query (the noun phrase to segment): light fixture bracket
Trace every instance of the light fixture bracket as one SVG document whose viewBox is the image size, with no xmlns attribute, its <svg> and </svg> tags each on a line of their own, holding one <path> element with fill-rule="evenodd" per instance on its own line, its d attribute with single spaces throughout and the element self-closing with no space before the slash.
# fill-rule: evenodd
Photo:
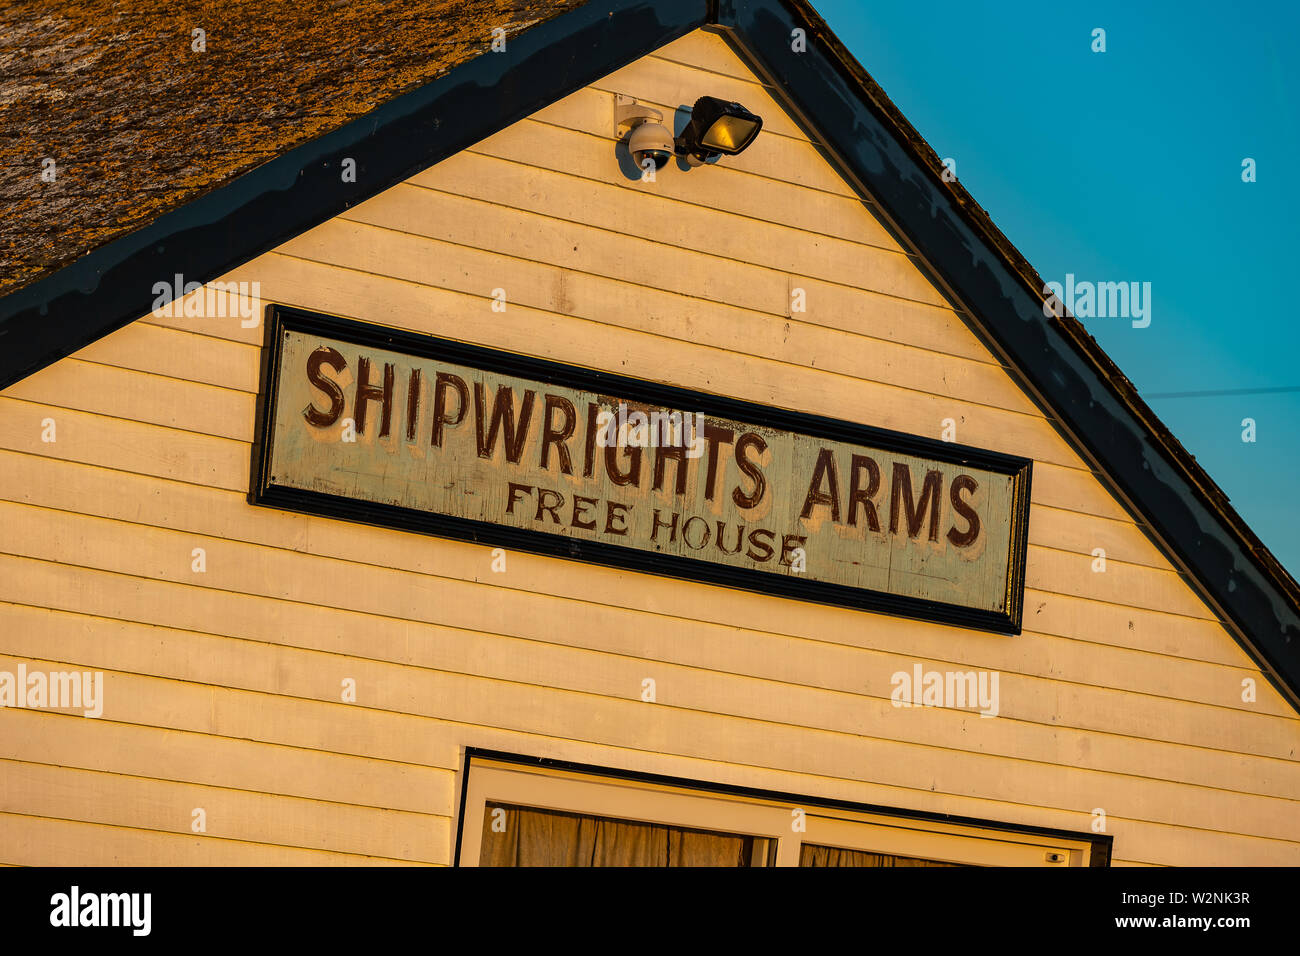
<svg viewBox="0 0 1300 956">
<path fill-rule="evenodd" d="M 614 105 L 614 113 L 615 135 L 617 139 L 624 139 L 638 126 L 646 122 L 663 123 L 663 113 L 659 110 L 638 102 L 635 98 L 621 94 L 615 94 Z"/>
</svg>

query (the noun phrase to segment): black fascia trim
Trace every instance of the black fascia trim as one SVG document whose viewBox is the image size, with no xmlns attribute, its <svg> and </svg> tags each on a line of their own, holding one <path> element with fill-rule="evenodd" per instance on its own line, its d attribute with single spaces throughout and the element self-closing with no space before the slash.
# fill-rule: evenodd
<svg viewBox="0 0 1300 956">
<path fill-rule="evenodd" d="M 837 419 L 758 404 L 704 392 L 498 350 L 386 326 L 271 304 L 266 311 L 260 387 L 248 497 L 250 504 L 410 531 L 797 599 L 1013 635 L 1021 633 L 1033 461 L 1029 459 Z M 1013 478 L 1004 612 L 1000 612 L 724 565 L 712 562 L 352 498 L 276 484 L 270 472 L 281 347 L 287 331 L 307 332 L 361 346 L 397 351 L 428 360 L 443 361 L 658 406 L 700 412 L 717 417 L 996 472 Z"/>
<path fill-rule="evenodd" d="M 1090 867 L 1109 867 L 1112 856 L 1114 835 L 1019 824 L 981 818 L 861 803 L 832 798 L 825 798 L 620 768 L 592 765 L 572 761 L 466 746 L 464 754 L 462 792 L 466 790 L 474 760 L 492 761 L 672 787 L 697 790 L 722 795 L 755 798 L 802 807 L 874 814 L 902 819 L 982 828 L 1002 832 L 1087 842 L 1091 844 Z M 454 865 L 460 867 L 460 851 L 464 820 L 463 809 L 458 824 Z"/>
<path fill-rule="evenodd" d="M 296 236 L 707 22 L 707 0 L 605 0 L 586 4 L 510 38 L 504 52 L 482 52 L 443 77 L 387 103 L 332 132 L 296 148 L 0 300 L 0 390 L 150 312 L 155 298 L 153 286 L 181 274 L 186 282 L 209 282 Z M 343 158 L 356 160 L 356 183 L 344 183 L 340 174 Z"/>
<path fill-rule="evenodd" d="M 858 82 L 818 40 L 820 18 L 800 0 L 720 0 L 719 25 L 727 29 L 793 102 L 827 146 L 872 195 L 1025 378 L 1051 406 L 1116 486 L 1192 573 L 1208 598 L 1228 615 L 1245 637 L 1244 648 L 1281 685 L 1278 689 L 1300 707 L 1300 610 L 1264 575 L 1240 540 L 1209 506 L 1099 372 L 1044 315 L 1042 302 L 969 222 L 910 147 L 902 143 Z M 808 36 L 806 52 L 791 51 L 791 30 L 803 28 Z"/>
</svg>

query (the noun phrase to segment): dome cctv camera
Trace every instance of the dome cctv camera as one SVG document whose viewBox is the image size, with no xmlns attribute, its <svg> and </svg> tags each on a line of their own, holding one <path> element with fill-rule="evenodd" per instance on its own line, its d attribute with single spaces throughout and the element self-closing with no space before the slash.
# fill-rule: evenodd
<svg viewBox="0 0 1300 956">
<path fill-rule="evenodd" d="M 674 140 L 672 134 L 661 123 L 646 121 L 636 126 L 628 138 L 628 149 L 637 166 L 643 169 L 647 168 L 647 163 L 652 161 L 654 170 L 662 169 L 674 155 Z"/>
<path fill-rule="evenodd" d="M 659 110 L 639 103 L 633 98 L 618 94 L 615 98 L 615 124 L 617 136 L 625 142 L 631 158 L 641 170 L 661 170 L 675 154 L 674 136 L 663 124 L 663 115 Z"/>
</svg>

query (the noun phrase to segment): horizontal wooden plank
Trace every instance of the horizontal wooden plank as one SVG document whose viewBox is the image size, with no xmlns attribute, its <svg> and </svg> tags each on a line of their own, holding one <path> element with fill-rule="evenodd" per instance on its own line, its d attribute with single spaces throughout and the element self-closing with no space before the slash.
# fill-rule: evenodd
<svg viewBox="0 0 1300 956">
<path fill-rule="evenodd" d="M 369 807 L 448 815 L 454 801 L 454 774 L 447 770 L 161 728 L 14 708 L 6 708 L 0 715 L 0 758 L 93 770 Z M 7 607 L 0 615 L 14 627 L 36 629 L 55 612 Z"/>
<path fill-rule="evenodd" d="M 1036 460 L 1033 469 L 1031 494 L 1033 502 L 1064 510 L 1135 524 L 1135 519 L 1106 489 L 1099 474 L 1070 467 L 1058 466 L 1049 461 Z"/>
<path fill-rule="evenodd" d="M 417 862 L 442 862 L 448 856 L 448 817 L 379 809 L 141 777 L 0 759 L 0 812 L 191 834 L 195 808 L 205 811 L 205 835 L 215 838 L 325 850 Z"/>
<path fill-rule="evenodd" d="M 47 367 L 6 389 L 6 395 L 52 408 L 84 410 L 114 417 L 252 442 L 256 395 L 231 388 L 220 388 L 156 374 L 69 358 Z M 135 330 L 150 327 L 135 325 L 129 338 L 138 341 L 144 361 L 135 364 L 158 365 L 154 360 L 160 353 L 150 348 L 151 334 L 136 335 Z"/>
<path fill-rule="evenodd" d="M 15 479 L 16 493 L 5 492 L 5 498 L 81 510 L 80 502 L 95 501 L 94 513 L 166 527 L 383 565 L 389 564 L 429 573 L 456 574 L 482 560 L 482 548 L 447 541 L 437 553 L 446 555 L 444 561 L 432 561 L 426 539 L 374 528 L 305 518 L 283 512 L 249 510 L 241 495 L 9 454 L 0 456 L 0 463 Z M 1055 641 L 984 644 L 965 663 L 991 669 L 1066 677 L 1073 682 L 1119 687 L 1156 695 L 1202 700 L 1224 706 L 1239 706 L 1240 677 L 1258 673 L 1221 631 L 1202 640 L 1194 631 L 1183 644 L 1167 638 L 1160 657 L 1114 656 L 1087 642 L 1077 648 Z M 588 580 L 597 570 L 558 577 L 548 560 L 519 554 L 512 559 L 511 586 L 563 593 L 582 598 L 594 587 L 625 587 L 619 579 L 604 582 Z M 947 659 L 951 641 L 916 622 L 892 622 L 888 628 L 875 630 L 869 642 L 846 628 L 836 640 Z M 1165 654 L 1208 655 L 1240 668 L 1228 674 L 1180 665 Z M 1261 681 L 1261 699 L 1252 708 L 1289 716 L 1291 708 Z M 1128 638 L 1139 648 L 1142 632 L 1114 628 L 1105 635 L 1109 640 Z M 661 590 L 674 585 L 638 575 L 637 592 Z M 687 648 L 712 642 L 712 630 L 684 635 Z M 735 623 L 742 618 L 725 606 L 711 612 L 719 619 Z M 1167 617 L 1158 633 L 1170 635 L 1189 628 L 1191 621 L 1172 628 Z M 791 636 L 815 635 L 821 631 L 815 622 Z M 152 503 L 149 513 L 141 516 L 137 504 L 143 499 Z M 722 591 L 724 605 L 740 602 L 730 592 Z M 317 528 L 308 546 L 308 520 Z M 747 641 L 767 639 L 765 634 L 753 633 Z M 557 588 L 558 583 L 571 577 L 573 585 Z M 22 598 L 28 602 L 45 600 L 38 595 Z"/>
<path fill-rule="evenodd" d="M 1090 555 L 1098 548 L 1104 550 L 1106 558 L 1166 570 L 1172 569 L 1170 562 L 1140 526 L 1132 522 L 1100 517 L 1040 504 L 1032 504 L 1029 525 L 1030 542 L 1041 546 Z"/>
<path fill-rule="evenodd" d="M 1136 648 L 1163 655 L 1209 661 L 1255 669 L 1247 654 L 1231 637 L 1222 622 L 1173 616 L 1145 609 L 1109 604 L 1083 598 L 1026 588 L 1024 625 L 1025 633 L 1060 635 L 1105 645 Z"/>
<path fill-rule="evenodd" d="M 417 865 L 369 857 L 164 832 L 150 829 L 137 829 L 0 812 L 0 857 L 13 864 L 29 866 L 115 866 L 386 866 Z"/>
<path fill-rule="evenodd" d="M 249 392 L 257 392 L 259 370 L 257 349 L 210 336 L 200 338 L 145 322 L 136 322 L 107 335 L 74 354 L 77 358 L 112 366 L 143 369 L 175 378 Z M 199 331 L 214 328 L 207 318 L 191 318 L 182 320 Z M 259 343 L 262 336 L 261 329 L 250 329 Z M 148 365 L 140 365 L 141 353 L 149 356 Z"/>
<path fill-rule="evenodd" d="M 47 406 L 0 395 L 0 448 L 112 467 L 128 463 L 133 470 L 216 487 L 247 490 L 250 470 L 250 444 L 243 442 L 68 409 L 54 410 Z M 54 441 L 42 441 L 47 417 L 55 422 Z"/>
<path fill-rule="evenodd" d="M 1111 560 L 1106 560 L 1104 572 L 1092 569 L 1102 567 L 1092 556 L 1030 545 L 1028 552 L 1025 585 L 1041 590 L 1049 590 L 1113 604 L 1163 611 L 1188 617 L 1216 620 L 1216 616 L 1195 594 L 1181 575 L 1171 570 L 1163 570 Z"/>
<path fill-rule="evenodd" d="M 131 328 L 135 325 L 148 325 L 161 329 L 168 329 L 190 334 L 196 338 L 177 340 L 198 348 L 208 348 L 207 339 L 211 338 L 224 342 L 260 346 L 264 338 L 264 330 L 260 322 L 255 326 L 246 327 L 237 321 L 210 321 L 205 319 L 186 316 L 182 313 L 167 315 L 156 315 L 148 313 L 123 329 Z M 256 269 L 268 257 L 264 256 L 240 267 L 243 270 Z M 247 276 L 247 270 L 241 274 Z"/>
</svg>

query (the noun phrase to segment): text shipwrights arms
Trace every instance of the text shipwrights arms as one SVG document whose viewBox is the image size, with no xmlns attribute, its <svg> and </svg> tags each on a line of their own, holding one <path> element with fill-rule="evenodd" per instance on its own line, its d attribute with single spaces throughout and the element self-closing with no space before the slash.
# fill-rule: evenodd
<svg viewBox="0 0 1300 956">
<path fill-rule="evenodd" d="M 452 362 L 435 360 L 290 330 L 281 343 L 269 474 L 276 485 L 624 547 L 994 611 L 1006 608 L 1014 475 L 675 408 L 667 408 Z"/>
</svg>

